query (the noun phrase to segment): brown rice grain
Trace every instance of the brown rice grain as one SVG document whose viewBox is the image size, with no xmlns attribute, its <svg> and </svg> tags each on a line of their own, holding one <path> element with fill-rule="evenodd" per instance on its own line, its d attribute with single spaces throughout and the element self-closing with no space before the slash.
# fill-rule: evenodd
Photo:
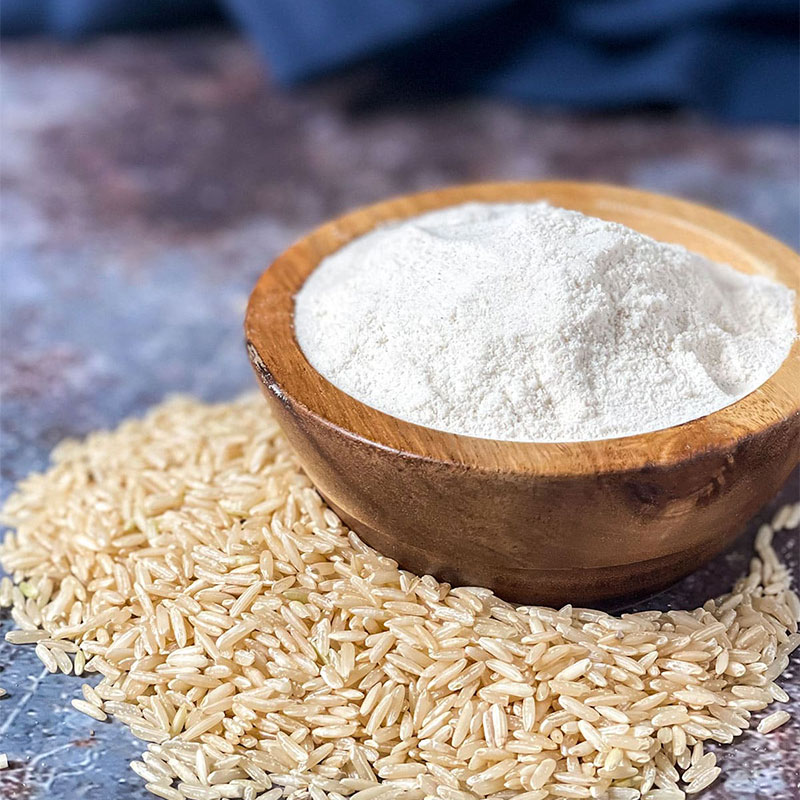
<svg viewBox="0 0 800 800">
<path fill-rule="evenodd" d="M 768 715 L 761 720 L 757 727 L 757 731 L 762 734 L 767 734 L 786 723 L 791 717 L 789 713 L 782 710 L 778 710 Z"/>
<path fill-rule="evenodd" d="M 19 584 L 0 579 L 0 605 L 10 606 L 19 629 L 6 635 L 10 642 L 34 644 L 48 669 L 100 672 L 104 680 L 72 704 L 92 715 L 112 714 L 151 745 L 133 769 L 165 800 L 278 799 L 285 795 L 313 800 L 435 797 L 446 800 L 608 796 L 609 800 L 678 800 L 679 767 L 692 794 L 712 782 L 720 770 L 701 744 L 709 740 L 729 742 L 749 725 L 750 712 L 789 698 L 774 681 L 788 664 L 788 654 L 799 642 L 800 603 L 772 547 L 773 525 L 759 531 L 751 571 L 729 594 L 693 611 L 651 611 L 614 617 L 594 609 L 512 607 L 480 587 L 451 588 L 429 576 L 414 576 L 363 544 L 317 496 L 260 400 L 250 398 L 214 407 L 176 398 L 157 407 L 144 419 L 57 449 L 51 471 L 21 485 L 4 507 L 4 520 L 17 528 L 0 547 L 0 560 Z M 800 523 L 800 504 L 781 511 L 774 528 Z M 785 719 L 778 711 L 761 720 L 759 731 Z"/>
</svg>

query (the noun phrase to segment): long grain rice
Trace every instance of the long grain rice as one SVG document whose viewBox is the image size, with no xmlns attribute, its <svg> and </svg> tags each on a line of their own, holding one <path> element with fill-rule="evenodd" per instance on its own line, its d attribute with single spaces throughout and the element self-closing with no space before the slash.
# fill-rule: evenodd
<svg viewBox="0 0 800 800">
<path fill-rule="evenodd" d="M 32 645 L 49 671 L 99 672 L 101 680 L 71 704 L 99 721 L 113 715 L 149 744 L 132 769 L 163 800 L 275 800 L 287 796 L 326 800 L 436 797 L 440 800 L 583 798 L 674 800 L 706 788 L 721 772 L 704 741 L 729 742 L 749 725 L 750 714 L 788 697 L 775 681 L 796 645 L 800 604 L 772 547 L 773 531 L 800 524 L 800 504 L 783 508 L 759 531 L 751 570 L 728 594 L 693 611 L 646 612 L 615 617 L 593 609 L 512 607 L 478 586 L 457 588 L 403 571 L 350 533 L 313 490 L 267 410 L 257 397 L 214 406 L 178 397 L 154 408 L 146 417 L 56 448 L 50 471 L 25 479 L 3 509 L 4 522 L 14 528 L 0 549 L 0 562 L 13 579 L 0 579 L 0 606 L 10 607 L 19 629 L 6 634 L 7 642 Z M 780 710 L 762 718 L 757 730 L 767 732 L 789 720 Z"/>
<path fill-rule="evenodd" d="M 757 726 L 758 733 L 767 734 L 786 723 L 791 718 L 789 713 L 782 710 L 773 712 L 762 719 Z"/>
</svg>

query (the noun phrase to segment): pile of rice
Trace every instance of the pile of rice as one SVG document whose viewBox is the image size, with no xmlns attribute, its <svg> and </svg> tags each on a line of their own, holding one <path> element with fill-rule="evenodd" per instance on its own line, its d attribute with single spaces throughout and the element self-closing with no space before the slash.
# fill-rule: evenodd
<svg viewBox="0 0 800 800">
<path fill-rule="evenodd" d="M 616 617 L 592 609 L 513 607 L 481 588 L 457 588 L 407 572 L 359 541 L 315 493 L 260 398 L 213 406 L 182 398 L 167 401 L 143 419 L 58 447 L 49 472 L 27 478 L 5 505 L 4 521 L 14 528 L 0 550 L 0 562 L 13 577 L 0 583 L 0 605 L 9 606 L 18 629 L 6 635 L 10 642 L 32 644 L 49 671 L 103 676 L 72 704 L 98 721 L 115 716 L 149 745 L 133 768 L 154 794 L 167 800 L 234 798 L 336 800 L 424 800 L 587 798 L 674 800 L 707 788 L 721 772 L 705 741 L 730 742 L 750 725 L 751 714 L 788 697 L 776 683 L 799 640 L 800 602 L 770 543 L 773 530 L 798 525 L 800 504 L 783 508 L 759 533 L 749 573 L 725 596 L 692 611 L 649 611 Z M 761 720 L 758 729 L 766 733 L 789 719 L 781 710 Z"/>
</svg>

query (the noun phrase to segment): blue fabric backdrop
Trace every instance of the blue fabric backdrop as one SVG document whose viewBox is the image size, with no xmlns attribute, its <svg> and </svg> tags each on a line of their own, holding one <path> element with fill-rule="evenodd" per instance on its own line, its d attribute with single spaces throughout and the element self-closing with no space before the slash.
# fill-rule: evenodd
<svg viewBox="0 0 800 800">
<path fill-rule="evenodd" d="M 5 35 L 42 33 L 71 37 L 109 31 L 156 28 L 226 18 L 238 24 L 262 53 L 274 78 L 287 86 L 366 61 L 374 61 L 386 88 L 401 96 L 447 92 L 483 92 L 534 104 L 604 110 L 646 105 L 687 106 L 732 120 L 797 122 L 800 117 L 800 49 L 797 44 L 800 12 L 797 0 L 473 0 L 173 0 L 1 0 L 0 26 Z"/>
</svg>

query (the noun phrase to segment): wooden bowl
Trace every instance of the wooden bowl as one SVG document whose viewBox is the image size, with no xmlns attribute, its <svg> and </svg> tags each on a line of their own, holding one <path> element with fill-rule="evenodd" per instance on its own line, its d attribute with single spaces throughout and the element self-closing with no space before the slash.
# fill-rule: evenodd
<svg viewBox="0 0 800 800">
<path fill-rule="evenodd" d="M 396 198 L 354 211 L 316 229 L 280 255 L 259 280 L 250 298 L 245 325 L 249 356 L 270 405 L 312 481 L 341 518 L 367 542 L 417 574 L 430 573 L 451 584 L 487 586 L 509 601 L 546 604 L 621 603 L 662 589 L 701 565 L 728 544 L 757 510 L 778 490 L 800 458 L 800 340 L 777 373 L 758 389 L 731 406 L 694 421 L 652 433 L 608 440 L 573 443 L 518 443 L 454 435 L 405 422 L 367 406 L 337 389 L 306 362 L 293 330 L 294 296 L 321 259 L 380 223 L 467 201 L 508 202 L 541 200 L 627 225 L 664 242 L 674 242 L 749 273 L 762 273 L 800 291 L 800 257 L 782 244 L 740 221 L 689 202 L 614 186 L 563 182 L 467 185 Z"/>
</svg>

